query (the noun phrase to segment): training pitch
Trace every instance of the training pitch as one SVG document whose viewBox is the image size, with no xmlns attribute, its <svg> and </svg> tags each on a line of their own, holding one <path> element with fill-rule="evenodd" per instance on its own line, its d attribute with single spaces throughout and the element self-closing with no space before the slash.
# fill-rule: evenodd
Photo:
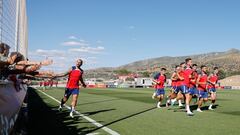
<svg viewBox="0 0 240 135">
<path fill-rule="evenodd" d="M 54 133 L 57 135 L 78 134 L 101 135 L 119 135 L 117 134 L 126 135 L 240 135 L 240 90 L 218 90 L 217 97 L 216 107 L 214 111 L 207 110 L 210 101 L 203 105 L 203 113 L 196 112 L 196 105 L 191 106 L 195 115 L 193 116 L 187 116 L 183 109 L 178 107 L 177 105 L 169 108 L 163 107 L 160 109 L 156 107 L 156 101 L 151 98 L 154 89 L 86 89 L 82 89 L 80 93 L 76 109 L 77 113 L 74 118 L 69 117 L 69 111 L 66 106 L 61 113 L 57 109 L 59 105 L 58 101 L 60 101 L 64 93 L 64 88 L 51 88 L 45 91 L 40 88 L 38 89 L 29 88 L 28 98 L 29 114 L 29 134 L 47 134 Z M 71 96 L 66 105 L 70 106 Z M 167 89 L 165 93 L 169 93 Z"/>
</svg>

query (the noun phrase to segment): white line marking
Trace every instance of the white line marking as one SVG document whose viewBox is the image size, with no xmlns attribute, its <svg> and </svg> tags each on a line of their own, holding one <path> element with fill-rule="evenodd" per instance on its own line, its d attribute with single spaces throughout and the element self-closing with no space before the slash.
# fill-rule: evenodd
<svg viewBox="0 0 240 135">
<path fill-rule="evenodd" d="M 98 135 L 100 133 L 88 133 L 90 134 L 85 134 L 88 135 Z"/>
<path fill-rule="evenodd" d="M 111 129 L 107 127 L 106 127 L 92 119 L 84 115 L 77 111 L 75 111 L 75 113 L 82 117 L 93 124 L 94 125 L 98 127 L 103 127 L 100 129 L 102 129 L 112 135 L 121 135 L 115 131 L 114 131 Z M 56 99 L 53 97 L 47 94 L 46 93 L 39 90 L 38 91 L 40 92 L 53 100 L 60 104 L 61 102 Z M 68 107 L 70 106 L 64 105 L 66 108 L 70 110 L 72 108 Z"/>
</svg>

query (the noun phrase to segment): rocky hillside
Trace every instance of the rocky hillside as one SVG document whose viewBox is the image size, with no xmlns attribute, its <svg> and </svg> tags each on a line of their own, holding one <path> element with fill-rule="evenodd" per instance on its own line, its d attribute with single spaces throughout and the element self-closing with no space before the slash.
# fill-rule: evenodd
<svg viewBox="0 0 240 135">
<path fill-rule="evenodd" d="M 222 80 L 220 80 L 221 85 L 224 86 L 240 86 L 240 80 L 239 82 L 240 78 L 240 75 L 236 75 L 234 76 L 228 77 Z"/>
<path fill-rule="evenodd" d="M 86 77 L 98 77 L 110 79 L 108 78 L 114 78 L 115 75 L 113 71 L 122 69 L 126 69 L 132 72 L 138 73 L 139 72 L 153 72 L 161 67 L 165 67 L 171 71 L 174 66 L 182 62 L 187 58 L 190 57 L 193 59 L 193 63 L 197 63 L 199 65 L 205 64 L 206 65 L 211 66 L 209 67 L 217 66 L 221 68 L 226 72 L 226 76 L 237 75 L 235 74 L 240 74 L 240 50 L 236 49 L 232 49 L 224 52 L 214 52 L 202 54 L 188 56 L 170 57 L 170 56 L 155 58 L 144 60 L 138 61 L 118 67 L 114 68 L 102 68 L 90 70 L 86 71 Z"/>
</svg>

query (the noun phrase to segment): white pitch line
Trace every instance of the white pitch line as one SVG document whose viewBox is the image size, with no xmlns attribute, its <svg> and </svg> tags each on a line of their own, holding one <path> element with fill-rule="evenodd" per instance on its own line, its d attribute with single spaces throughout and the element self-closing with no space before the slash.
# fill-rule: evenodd
<svg viewBox="0 0 240 135">
<path fill-rule="evenodd" d="M 90 134 L 85 134 L 88 135 L 98 135 L 100 133 L 88 133 Z"/>
<path fill-rule="evenodd" d="M 82 117 L 93 124 L 94 125 L 98 127 L 103 127 L 100 129 L 102 129 L 112 135 L 121 135 L 115 131 L 114 131 L 111 129 L 102 125 L 102 124 L 97 122 L 89 117 L 86 116 L 77 111 L 75 111 L 75 113 Z M 40 92 L 53 100 L 60 104 L 62 102 L 59 101 L 53 97 L 47 94 L 46 93 L 39 90 L 38 91 Z M 68 107 L 70 106 L 64 105 L 66 108 L 70 110 L 72 108 Z"/>
</svg>

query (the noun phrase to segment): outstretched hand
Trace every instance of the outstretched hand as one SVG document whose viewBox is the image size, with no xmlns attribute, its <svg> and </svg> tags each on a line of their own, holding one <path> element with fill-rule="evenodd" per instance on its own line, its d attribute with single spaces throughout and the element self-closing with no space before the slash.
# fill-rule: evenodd
<svg viewBox="0 0 240 135">
<path fill-rule="evenodd" d="M 53 62 L 53 60 L 47 59 L 45 60 L 43 60 L 40 64 L 44 66 L 51 65 Z"/>
<path fill-rule="evenodd" d="M 54 73 L 51 73 L 49 76 L 50 79 L 54 79 L 58 78 L 58 75 Z"/>
</svg>

